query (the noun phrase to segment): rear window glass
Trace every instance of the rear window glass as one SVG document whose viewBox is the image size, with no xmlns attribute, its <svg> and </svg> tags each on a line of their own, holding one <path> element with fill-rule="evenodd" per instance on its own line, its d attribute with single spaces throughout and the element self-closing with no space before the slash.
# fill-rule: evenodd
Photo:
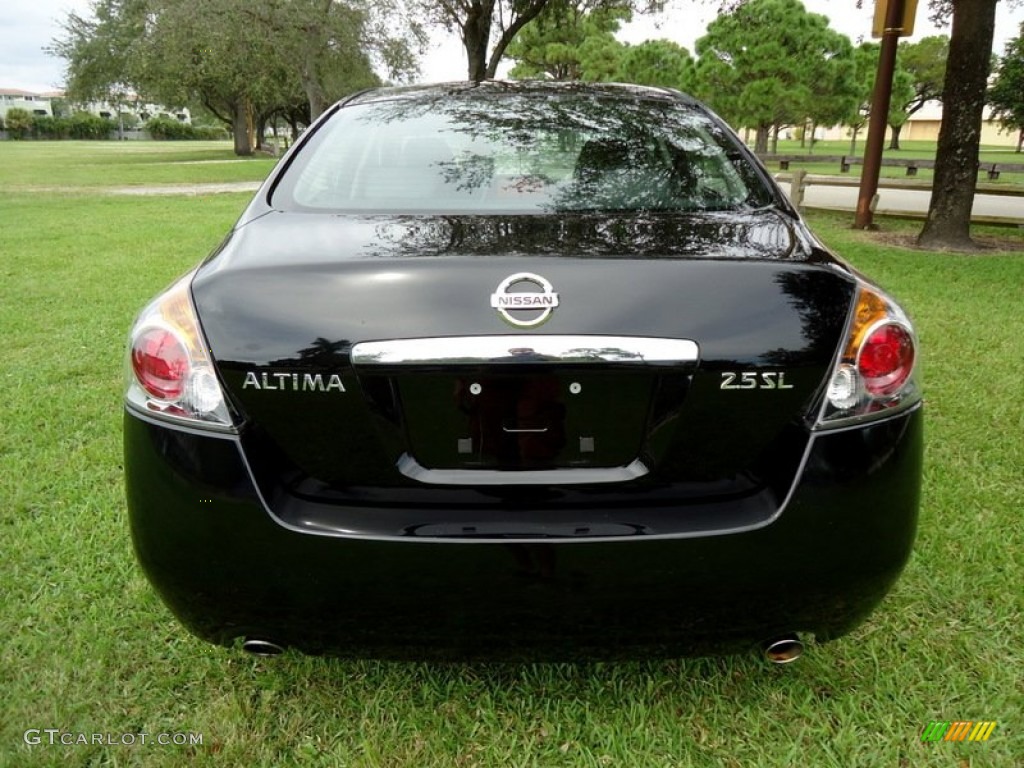
<svg viewBox="0 0 1024 768">
<path fill-rule="evenodd" d="M 339 110 L 298 154 L 275 191 L 274 205 L 282 208 L 347 212 L 413 213 L 500 213 L 660 211 L 720 211 L 761 207 L 771 202 L 771 195 L 739 149 L 733 137 L 701 111 L 685 104 L 642 99 L 612 98 L 579 94 L 477 94 L 471 91 L 464 94 L 407 98 L 353 105 Z"/>
</svg>

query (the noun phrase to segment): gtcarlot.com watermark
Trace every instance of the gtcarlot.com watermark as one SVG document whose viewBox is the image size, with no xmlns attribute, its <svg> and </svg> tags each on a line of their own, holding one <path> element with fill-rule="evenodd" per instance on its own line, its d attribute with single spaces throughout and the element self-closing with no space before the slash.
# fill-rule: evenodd
<svg viewBox="0 0 1024 768">
<path fill-rule="evenodd" d="M 90 745 L 101 746 L 202 746 L 204 734 L 192 732 L 163 732 L 159 733 L 135 732 L 78 732 L 52 728 L 33 729 L 25 730 L 23 737 L 25 744 L 32 746 L 86 746 Z"/>
</svg>

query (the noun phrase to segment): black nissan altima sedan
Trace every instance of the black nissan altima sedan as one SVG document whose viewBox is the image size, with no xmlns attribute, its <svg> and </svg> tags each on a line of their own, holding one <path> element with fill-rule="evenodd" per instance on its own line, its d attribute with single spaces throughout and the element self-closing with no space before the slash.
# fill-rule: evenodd
<svg viewBox="0 0 1024 768">
<path fill-rule="evenodd" d="M 805 639 L 837 639 L 863 622 L 899 577 L 914 540 L 921 478 L 922 418 L 914 327 L 892 297 L 823 247 L 737 135 L 703 105 L 676 91 L 621 85 L 486 82 L 377 89 L 355 95 L 329 108 L 280 162 L 218 248 L 141 312 L 129 336 L 124 421 L 126 492 L 135 551 L 149 581 L 185 627 L 207 641 L 269 654 L 282 650 L 389 658 L 580 658 L 721 653 L 762 645 L 776 661 L 796 658 Z"/>
</svg>

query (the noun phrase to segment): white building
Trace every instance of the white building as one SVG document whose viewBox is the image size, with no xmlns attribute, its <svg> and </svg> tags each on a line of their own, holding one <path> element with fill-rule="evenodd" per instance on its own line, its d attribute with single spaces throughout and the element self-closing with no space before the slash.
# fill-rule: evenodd
<svg viewBox="0 0 1024 768">
<path fill-rule="evenodd" d="M 905 123 L 900 134 L 900 141 L 922 141 L 937 142 L 942 118 L 942 103 L 937 101 L 929 101 Z M 1018 136 L 1017 131 L 1004 129 L 1000 122 L 993 120 L 990 106 L 985 106 L 980 141 L 981 145 L 1016 148 Z M 845 126 L 837 126 L 827 129 L 818 128 L 816 139 L 837 140 L 850 139 L 850 129 Z M 863 141 L 866 136 L 866 128 L 859 133 L 859 140 Z M 890 140 L 891 130 L 887 128 L 886 141 Z"/>
<path fill-rule="evenodd" d="M 191 124 L 191 115 L 187 108 L 176 109 L 172 110 L 165 106 L 141 100 L 137 95 L 129 93 L 124 95 L 123 101 L 118 105 L 105 102 L 94 102 L 83 104 L 70 104 L 71 111 L 84 111 L 102 117 L 117 120 L 119 114 L 123 116 L 130 115 L 134 116 L 140 125 L 154 117 L 164 117 Z M 53 116 L 52 100 L 65 98 L 62 91 L 39 93 L 17 89 L 0 87 L 0 117 L 5 118 L 9 109 L 16 108 L 26 109 L 30 114 L 40 116 Z"/>
<path fill-rule="evenodd" d="M 34 115 L 41 116 L 53 116 L 51 102 L 52 94 L 43 94 L 17 89 L 0 87 L 0 117 L 5 118 L 7 113 L 10 109 L 17 108 L 23 109 Z"/>
</svg>

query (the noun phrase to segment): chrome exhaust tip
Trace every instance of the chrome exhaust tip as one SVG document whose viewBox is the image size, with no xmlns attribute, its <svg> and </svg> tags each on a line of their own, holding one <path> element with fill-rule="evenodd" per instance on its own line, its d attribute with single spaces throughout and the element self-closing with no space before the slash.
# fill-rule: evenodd
<svg viewBox="0 0 1024 768">
<path fill-rule="evenodd" d="M 774 664 L 787 664 L 796 661 L 803 654 L 804 645 L 796 635 L 792 634 L 773 639 L 763 644 L 764 658 Z"/>
<path fill-rule="evenodd" d="M 284 647 L 267 640 L 253 639 L 249 638 L 244 641 L 242 645 L 243 650 L 252 655 L 260 657 L 269 657 L 276 656 L 284 652 Z"/>
</svg>

